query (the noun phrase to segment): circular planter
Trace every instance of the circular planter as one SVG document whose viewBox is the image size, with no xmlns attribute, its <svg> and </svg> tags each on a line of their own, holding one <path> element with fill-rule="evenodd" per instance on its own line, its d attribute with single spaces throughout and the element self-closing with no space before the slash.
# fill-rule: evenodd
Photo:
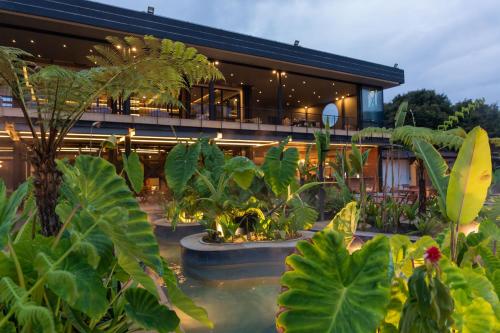
<svg viewBox="0 0 500 333">
<path fill-rule="evenodd" d="M 178 243 L 183 238 L 187 236 L 199 233 L 204 231 L 204 227 L 198 223 L 179 223 L 173 228 L 172 224 L 164 219 L 160 219 L 153 222 L 154 226 L 154 230 L 157 237 L 161 238 L 161 240 L 170 243 Z"/>
<path fill-rule="evenodd" d="M 231 280 L 252 278 L 273 277 L 278 277 L 282 275 L 285 270 L 285 258 L 289 255 L 294 252 L 297 241 L 303 239 L 308 239 L 312 237 L 314 233 L 307 231 L 302 231 L 302 236 L 298 239 L 282 241 L 271 241 L 215 244 L 216 243 L 207 243 L 202 240 L 206 233 L 199 233 L 185 237 L 180 241 L 182 266 L 185 274 L 196 279 L 207 280 Z"/>
</svg>

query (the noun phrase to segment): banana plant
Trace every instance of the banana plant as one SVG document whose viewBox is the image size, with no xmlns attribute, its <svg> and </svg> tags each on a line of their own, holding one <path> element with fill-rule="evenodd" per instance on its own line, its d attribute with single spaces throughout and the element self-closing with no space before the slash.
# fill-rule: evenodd
<svg viewBox="0 0 500 333">
<path fill-rule="evenodd" d="M 469 224 L 475 219 L 484 204 L 492 178 L 491 153 L 487 134 L 481 127 L 476 127 L 468 133 L 460 149 L 456 160 L 450 172 L 447 164 L 436 149 L 428 142 L 418 139 L 413 139 L 416 154 L 423 161 L 430 179 L 438 194 L 438 200 L 441 212 L 444 218 L 452 223 L 452 234 L 450 247 L 452 260 L 456 262 L 458 253 L 458 229 L 460 225 Z"/>
<path fill-rule="evenodd" d="M 212 328 L 205 311 L 189 301 L 176 285 L 171 272 L 160 257 L 159 247 L 145 213 L 141 211 L 137 202 L 123 178 L 116 174 L 114 166 L 101 158 L 82 155 L 76 158 L 74 166 L 58 161 L 58 166 L 63 178 L 60 199 L 56 211 L 63 224 L 60 231 L 53 237 L 45 237 L 39 234 L 39 225 L 29 218 L 21 222 L 20 228 L 12 228 L 11 218 L 2 221 L 2 230 L 8 230 L 9 245 L 1 252 L 0 279 L 0 302 L 2 306 L 0 320 L 0 331 L 66 332 L 70 331 L 91 332 L 130 332 L 138 329 L 162 332 L 181 331 L 180 321 L 176 311 L 182 311 Z M 8 200 L 2 194 L 0 202 L 9 203 L 3 207 L 14 207 L 19 203 L 27 185 L 23 186 Z M 170 294 L 167 299 L 158 282 L 162 276 Z M 4 210 L 9 218 L 14 210 L 10 208 Z"/>
</svg>

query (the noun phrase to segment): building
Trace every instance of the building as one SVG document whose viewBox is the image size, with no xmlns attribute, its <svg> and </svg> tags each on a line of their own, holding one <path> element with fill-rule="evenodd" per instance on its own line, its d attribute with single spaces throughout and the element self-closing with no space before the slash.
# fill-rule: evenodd
<svg viewBox="0 0 500 333">
<path fill-rule="evenodd" d="M 301 47 L 299 43 L 287 44 L 162 17 L 149 13 L 130 10 L 88 1 L 50 0 L 0 1 L 0 44 L 18 47 L 32 53 L 40 64 L 54 64 L 75 68 L 86 68 L 92 65 L 86 57 L 92 52 L 93 45 L 105 42 L 105 36 L 148 35 L 180 41 L 195 47 L 216 63 L 227 80 L 193 87 L 179 96 L 186 108 L 181 110 L 172 107 L 156 108 L 147 107 L 140 95 L 125 101 L 113 101 L 103 96 L 97 100 L 71 132 L 60 155 L 70 157 L 82 152 L 96 151 L 104 138 L 111 134 L 122 136 L 134 133 L 130 145 L 142 155 L 146 170 L 146 175 L 155 185 L 161 177 L 164 155 L 175 143 L 175 135 L 189 141 L 203 136 L 212 138 L 229 153 L 245 155 L 259 163 L 266 148 L 287 136 L 292 137 L 292 142 L 303 154 L 308 144 L 314 141 L 313 132 L 321 128 L 327 116 L 331 125 L 332 157 L 337 149 L 344 149 L 350 141 L 351 134 L 366 126 L 378 126 L 383 118 L 383 90 L 404 83 L 404 72 L 400 69 Z M 12 188 L 29 174 L 29 168 L 21 142 L 12 139 L 14 134 L 28 141 L 29 136 L 20 113 L 6 88 L 0 88 L 0 115 L 4 129 L 0 132 L 2 165 L 0 176 L 11 181 L 7 185 Z M 381 139 L 374 138 L 365 143 L 372 148 L 365 174 L 369 187 L 375 190 L 381 185 L 382 164 L 378 144 L 382 143 Z"/>
</svg>

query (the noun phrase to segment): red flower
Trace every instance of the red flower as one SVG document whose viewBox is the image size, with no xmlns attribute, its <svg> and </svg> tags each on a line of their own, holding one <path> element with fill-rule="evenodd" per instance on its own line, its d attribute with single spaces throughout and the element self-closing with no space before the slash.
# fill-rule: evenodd
<svg viewBox="0 0 500 333">
<path fill-rule="evenodd" d="M 441 253 L 439 249 L 437 247 L 433 246 L 429 248 L 428 248 L 425 253 L 424 255 L 424 259 L 430 261 L 428 262 L 434 263 L 438 262 L 441 257 Z"/>
</svg>

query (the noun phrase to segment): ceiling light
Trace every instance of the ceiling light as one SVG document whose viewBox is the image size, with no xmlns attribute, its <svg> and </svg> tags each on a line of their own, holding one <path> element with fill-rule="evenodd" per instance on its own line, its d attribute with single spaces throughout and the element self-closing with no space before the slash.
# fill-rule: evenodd
<svg viewBox="0 0 500 333">
<path fill-rule="evenodd" d="M 342 99 L 346 98 L 344 97 L 346 96 L 342 96 Z"/>
<path fill-rule="evenodd" d="M 34 44 L 36 42 L 34 40 L 30 40 L 30 43 Z"/>
<path fill-rule="evenodd" d="M 347 94 L 347 96 L 350 96 L 350 94 Z"/>
<path fill-rule="evenodd" d="M 334 99 L 338 101 L 339 98 L 337 97 Z"/>
<path fill-rule="evenodd" d="M 319 96 L 318 94 L 318 99 L 321 98 L 320 94 Z"/>
<path fill-rule="evenodd" d="M 306 81 L 302 81 L 302 84 L 306 84 Z"/>
<path fill-rule="evenodd" d="M 132 47 L 131 50 L 132 52 L 136 52 L 137 51 L 136 47 Z"/>
<path fill-rule="evenodd" d="M 16 43 L 16 40 L 14 39 L 13 38 L 12 43 Z"/>
<path fill-rule="evenodd" d="M 259 98 L 258 100 L 257 98 L 256 102 L 260 102 Z"/>
<path fill-rule="evenodd" d="M 241 82 L 239 83 L 242 85 L 245 83 Z"/>
<path fill-rule="evenodd" d="M 232 73 L 230 73 L 230 76 L 233 77 L 235 75 Z"/>
<path fill-rule="evenodd" d="M 39 54 L 36 56 L 39 58 L 41 58 L 41 55 Z"/>
<path fill-rule="evenodd" d="M 89 49 L 89 52 L 92 53 L 93 53 L 93 49 Z"/>
<path fill-rule="evenodd" d="M 215 65 L 219 65 L 219 61 L 216 60 L 214 63 Z"/>
<path fill-rule="evenodd" d="M 288 102 L 285 104 L 288 106 L 291 104 Z"/>
<path fill-rule="evenodd" d="M 314 90 L 313 92 L 314 96 L 316 93 Z"/>
<path fill-rule="evenodd" d="M 297 103 L 300 103 L 302 101 L 298 100 Z"/>
<path fill-rule="evenodd" d="M 281 75 L 286 75 L 286 72 L 281 72 Z"/>
<path fill-rule="evenodd" d="M 293 96 L 290 94 L 287 96 L 290 98 Z"/>
<path fill-rule="evenodd" d="M 121 45 L 117 45 L 116 47 L 117 49 L 121 49 L 123 47 Z"/>
<path fill-rule="evenodd" d="M 272 82 L 274 80 L 270 79 L 269 82 Z"/>
<path fill-rule="evenodd" d="M 335 83 L 332 83 L 332 86 L 335 86 Z"/>
<path fill-rule="evenodd" d="M 335 93 L 336 94 L 338 94 L 337 90 Z"/>
<path fill-rule="evenodd" d="M 290 90 L 293 92 L 296 90 L 293 88 Z"/>
<path fill-rule="evenodd" d="M 276 74 L 277 72 L 278 71 L 274 70 L 273 69 L 272 74 Z"/>
<path fill-rule="evenodd" d="M 68 46 L 65 44 L 62 45 L 64 49 L 65 48 Z"/>
<path fill-rule="evenodd" d="M 286 87 L 286 85 L 284 84 L 281 86 Z"/>
<path fill-rule="evenodd" d="M 260 94 L 263 92 L 261 91 L 257 92 Z"/>
<path fill-rule="evenodd" d="M 306 109 L 308 109 L 308 106 L 303 107 Z"/>
</svg>

